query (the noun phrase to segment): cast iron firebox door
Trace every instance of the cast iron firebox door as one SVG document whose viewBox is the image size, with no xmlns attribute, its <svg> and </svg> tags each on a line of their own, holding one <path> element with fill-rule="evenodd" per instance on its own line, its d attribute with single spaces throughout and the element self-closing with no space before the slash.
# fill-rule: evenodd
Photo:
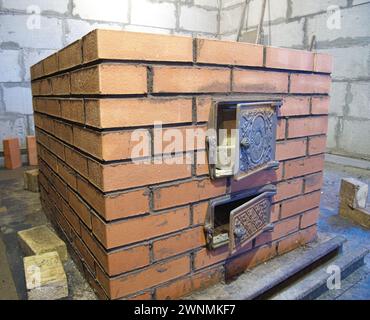
<svg viewBox="0 0 370 320">
<path fill-rule="evenodd" d="M 250 103 L 241 103 L 237 104 L 236 121 L 236 128 L 239 136 L 236 140 L 235 152 L 234 179 L 239 180 L 262 170 L 273 168 L 277 168 L 279 164 L 275 159 L 275 147 L 277 119 L 277 108 L 281 106 L 281 103 L 275 102 L 252 102 Z"/>
</svg>

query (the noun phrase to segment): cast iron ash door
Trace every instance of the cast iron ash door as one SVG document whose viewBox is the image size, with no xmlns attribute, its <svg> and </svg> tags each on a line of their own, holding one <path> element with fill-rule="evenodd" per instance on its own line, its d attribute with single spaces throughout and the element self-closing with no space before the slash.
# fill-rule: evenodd
<svg viewBox="0 0 370 320">
<path fill-rule="evenodd" d="M 208 150 L 210 157 L 210 173 L 212 178 L 217 178 L 231 176 L 238 180 L 265 169 L 278 167 L 278 163 L 275 159 L 275 150 L 277 119 L 277 112 L 281 104 L 281 100 L 269 101 L 260 101 L 242 102 L 238 101 L 222 102 L 215 102 L 210 122 L 210 127 L 215 129 L 213 136 L 208 137 Z"/>
<path fill-rule="evenodd" d="M 276 193 L 276 187 L 272 185 L 267 185 L 261 188 L 252 190 L 248 190 L 241 193 L 231 195 L 227 195 L 219 199 L 211 200 L 205 226 L 207 244 L 210 249 L 215 249 L 224 245 L 229 245 L 229 251 L 232 253 L 250 242 L 261 233 L 271 228 L 270 219 L 272 198 Z"/>
</svg>

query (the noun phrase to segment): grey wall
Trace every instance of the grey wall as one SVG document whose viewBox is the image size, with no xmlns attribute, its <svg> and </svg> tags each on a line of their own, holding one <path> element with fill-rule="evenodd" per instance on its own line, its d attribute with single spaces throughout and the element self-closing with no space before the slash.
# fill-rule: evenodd
<svg viewBox="0 0 370 320">
<path fill-rule="evenodd" d="M 330 152 L 370 159 L 370 0 L 267 0 L 265 19 L 263 31 L 263 42 L 270 45 L 302 49 L 309 49 L 313 34 L 316 36 L 316 50 L 332 54 L 334 58 L 334 67 L 329 120 L 328 147 Z M 230 39 L 235 40 L 242 14 L 244 0 L 223 0 L 221 14 L 220 37 L 224 39 Z M 262 5 L 262 0 L 250 0 L 247 8 L 241 41 L 255 41 L 256 27 L 259 21 Z"/>
<path fill-rule="evenodd" d="M 104 28 L 170 34 L 200 35 L 205 37 L 235 40 L 241 17 L 244 0 L 0 0 L 0 141 L 7 136 L 19 136 L 24 147 L 24 136 L 34 133 L 29 67 L 33 64 L 70 43 L 95 28 Z M 370 1 L 358 0 L 267 0 L 267 4 L 263 34 L 263 42 L 270 45 L 303 49 L 308 49 L 312 34 L 317 36 L 317 50 L 331 53 L 334 57 L 334 66 L 332 96 L 332 102 L 330 111 L 328 148 L 334 153 L 347 154 L 370 159 Z M 241 40 L 254 42 L 261 9 L 261 0 L 249 0 Z M 334 16 L 326 11 L 330 5 L 337 5 L 340 9 L 340 29 L 329 29 L 326 24 Z"/>
</svg>

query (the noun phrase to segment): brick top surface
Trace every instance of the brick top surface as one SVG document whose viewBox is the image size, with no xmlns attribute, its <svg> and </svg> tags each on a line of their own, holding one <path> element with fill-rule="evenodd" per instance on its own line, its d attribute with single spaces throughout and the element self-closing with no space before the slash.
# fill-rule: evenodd
<svg viewBox="0 0 370 320">
<path fill-rule="evenodd" d="M 89 33 L 82 38 L 36 64 L 31 67 L 31 76 L 33 80 L 100 60 L 134 61 L 153 62 L 157 63 L 164 62 L 183 64 L 200 64 L 261 67 L 322 73 L 332 73 L 332 60 L 331 55 L 301 50 L 283 48 L 267 47 L 249 43 L 199 38 L 194 39 L 186 36 L 153 34 L 123 31 L 97 29 Z"/>
</svg>

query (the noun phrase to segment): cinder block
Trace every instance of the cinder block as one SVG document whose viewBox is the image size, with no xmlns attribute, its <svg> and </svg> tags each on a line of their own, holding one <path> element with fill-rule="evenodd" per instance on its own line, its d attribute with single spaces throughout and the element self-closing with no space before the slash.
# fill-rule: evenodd
<svg viewBox="0 0 370 320">
<path fill-rule="evenodd" d="M 196 7 L 181 6 L 180 15 L 180 28 L 191 31 L 204 32 L 213 33 L 217 33 L 217 21 L 218 11 L 211 11 Z"/>
<path fill-rule="evenodd" d="M 57 252 L 50 252 L 42 254 L 24 258 L 24 267 L 28 300 L 56 300 L 64 298 L 68 296 L 68 286 L 66 274 L 65 274 L 61 260 Z"/>
<path fill-rule="evenodd" d="M 356 6 L 349 8 L 341 8 L 339 16 L 341 17 L 340 21 L 340 25 L 334 25 L 331 27 L 327 12 L 313 16 L 307 19 L 307 33 L 308 39 L 311 39 L 313 35 L 316 35 L 316 42 L 327 42 L 334 41 L 338 39 L 369 37 L 370 35 L 370 28 L 364 28 L 363 26 L 367 24 L 370 10 L 370 4 L 360 6 Z M 328 27 L 328 21 L 330 28 Z"/>
<path fill-rule="evenodd" d="M 39 192 L 38 180 L 39 170 L 38 169 L 34 170 L 24 171 L 24 186 L 25 190 L 28 190 L 32 192 Z"/>
<path fill-rule="evenodd" d="M 21 82 L 22 78 L 19 64 L 20 62 L 20 51 L 18 50 L 0 50 L 0 62 L 1 60 L 0 69 L 0 82 Z"/>
<path fill-rule="evenodd" d="M 104 0 L 106 1 L 94 0 L 74 0 L 74 5 L 72 14 L 83 19 L 101 21 L 128 23 L 128 11 L 129 10 L 128 1 Z M 143 13 L 148 8 L 141 7 Z"/>
<path fill-rule="evenodd" d="M 314 1 L 307 1 L 295 0 L 291 0 L 291 11 L 292 9 L 291 17 L 299 17 L 303 16 L 317 13 L 322 12 L 326 12 L 328 7 L 332 5 L 334 5 L 342 7 L 347 6 L 347 1 L 345 0 L 336 0 Z"/>
<path fill-rule="evenodd" d="M 20 149 L 19 140 L 18 138 L 7 138 L 3 140 L 3 144 L 5 167 L 7 169 L 16 169 L 22 166 Z"/>
<path fill-rule="evenodd" d="M 51 11 L 56 13 L 63 14 L 67 13 L 68 9 L 69 0 L 48 1 L 42 0 L 31 0 L 33 1 L 25 0 L 19 0 L 15 1 L 11 0 L 2 0 L 2 6 L 4 9 L 26 11 L 31 10 L 34 6 L 39 8 L 40 12 L 47 11 L 51 12 Z"/>
<path fill-rule="evenodd" d="M 34 136 L 27 136 L 26 139 L 27 150 L 28 156 L 28 161 L 29 165 L 34 166 L 38 164 L 37 155 L 36 141 L 36 137 Z"/>
<path fill-rule="evenodd" d="M 340 201 L 341 205 L 347 205 L 351 208 L 365 208 L 367 199 L 368 191 L 368 185 L 356 179 L 352 178 L 346 178 L 341 180 L 340 197 Z"/>
<path fill-rule="evenodd" d="M 303 47 L 304 31 L 304 19 L 299 19 L 301 20 L 293 21 L 288 23 L 284 23 L 273 25 L 269 29 L 268 34 L 266 31 L 266 38 L 270 37 L 270 42 L 272 46 L 301 48 Z"/>
<path fill-rule="evenodd" d="M 7 112 L 10 112 L 24 114 L 33 114 L 32 105 L 32 97 L 30 88 L 28 83 L 23 86 L 18 84 L 14 84 L 14 86 L 3 86 L 3 97 L 5 104 Z"/>
<path fill-rule="evenodd" d="M 67 249 L 65 244 L 54 232 L 50 230 L 46 225 L 41 226 L 18 232 L 18 237 L 23 251 L 25 255 L 39 255 L 45 253 L 54 251 L 58 252 L 59 256 L 63 262 L 68 260 L 68 256 Z"/>
<path fill-rule="evenodd" d="M 54 17 L 37 16 L 18 14 L 20 15 L 6 14 L 2 14 L 1 19 L 0 38 L 2 42 L 8 42 L 15 43 L 20 47 L 33 48 L 36 43 L 39 48 L 60 49 L 63 45 L 62 20 Z"/>
<path fill-rule="evenodd" d="M 154 2 L 147 0 L 136 0 L 131 3 L 131 18 L 130 20 L 131 24 L 147 26 L 166 28 L 176 28 L 176 6 L 172 3 Z"/>
</svg>

